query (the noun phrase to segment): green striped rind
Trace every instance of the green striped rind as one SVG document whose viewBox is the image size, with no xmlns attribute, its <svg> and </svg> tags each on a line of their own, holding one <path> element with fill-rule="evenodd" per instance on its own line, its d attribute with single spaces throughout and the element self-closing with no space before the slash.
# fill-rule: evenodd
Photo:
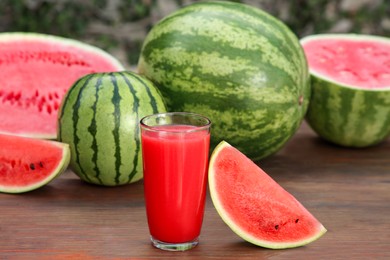
<svg viewBox="0 0 390 260">
<path fill-rule="evenodd" d="M 139 125 L 139 121 L 143 116 L 166 111 L 161 95 L 151 82 L 143 77 L 131 72 L 114 72 L 112 73 L 101 73 L 91 74 L 81 78 L 71 87 L 65 97 L 59 113 L 58 134 L 60 141 L 70 144 L 71 152 L 71 161 L 70 165 L 74 172 L 82 179 L 90 183 L 109 186 L 115 186 L 134 182 L 142 178 L 142 162 Z"/>
<path fill-rule="evenodd" d="M 170 111 L 190 111 L 200 113 L 210 118 L 213 123 L 212 142 L 214 146 L 223 139 L 228 141 L 254 160 L 265 157 L 279 150 L 298 128 L 306 111 L 310 94 L 309 77 L 306 60 L 298 40 L 292 32 L 280 21 L 260 10 L 246 5 L 223 1 L 219 2 L 200 2 L 181 9 L 156 24 L 146 37 L 139 62 L 138 70 L 157 84 L 166 100 Z"/>
<path fill-rule="evenodd" d="M 316 133 L 323 138 L 333 143 L 348 147 L 365 147 L 377 144 L 390 135 L 390 89 L 380 91 L 359 89 L 341 85 L 313 75 L 312 78 L 312 96 L 307 114 L 306 120 Z"/>
</svg>

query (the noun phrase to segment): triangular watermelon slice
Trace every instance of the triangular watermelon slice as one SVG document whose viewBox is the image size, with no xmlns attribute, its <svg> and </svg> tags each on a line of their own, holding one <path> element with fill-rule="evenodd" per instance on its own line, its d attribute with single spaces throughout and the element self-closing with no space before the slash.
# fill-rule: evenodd
<svg viewBox="0 0 390 260">
<path fill-rule="evenodd" d="M 53 141 L 29 138 L 10 135 L 0 134 L 0 192 L 11 193 L 20 193 L 34 190 L 46 184 L 55 178 L 67 168 L 70 160 L 70 150 L 68 145 L 63 143 Z"/>
<path fill-rule="evenodd" d="M 321 237 L 327 231 L 322 224 L 299 202 L 253 162 L 238 150 L 223 140 L 214 150 L 210 160 L 209 169 L 209 187 L 212 200 L 217 211 L 226 224 L 238 235 L 249 242 L 259 246 L 276 249 L 291 248 L 305 245 Z"/>
</svg>

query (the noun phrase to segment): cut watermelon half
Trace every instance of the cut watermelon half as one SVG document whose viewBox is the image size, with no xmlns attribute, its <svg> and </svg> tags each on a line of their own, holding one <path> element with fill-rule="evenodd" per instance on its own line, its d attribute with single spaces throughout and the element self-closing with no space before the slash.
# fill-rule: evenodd
<svg viewBox="0 0 390 260">
<path fill-rule="evenodd" d="M 11 193 L 20 193 L 34 190 L 48 183 L 63 172 L 68 166 L 70 159 L 70 150 L 68 145 L 63 143 L 53 141 L 30 138 L 10 135 L 0 134 L 0 192 Z"/>
<path fill-rule="evenodd" d="M 300 40 L 308 61 L 311 80 L 312 91 L 306 118 L 310 126 L 319 136 L 328 141 L 341 146 L 361 148 L 379 144 L 390 136 L 390 38 L 378 36 L 354 34 L 319 34 L 305 37 Z"/>
<path fill-rule="evenodd" d="M 305 245 L 321 237 L 327 231 L 322 224 L 299 202 L 253 162 L 238 150 L 223 140 L 215 149 L 212 154 L 209 167 L 209 185 L 212 201 L 217 211 L 225 223 L 239 236 L 250 243 L 267 248 L 278 249 L 297 247 Z"/>
<path fill-rule="evenodd" d="M 0 133 L 6 133 L 39 138 L 56 139 L 57 112 L 65 93 L 77 79 L 87 74 L 98 72 L 105 72 L 125 70 L 119 61 L 106 52 L 98 48 L 75 40 L 49 35 L 29 33 L 0 33 Z"/>
</svg>

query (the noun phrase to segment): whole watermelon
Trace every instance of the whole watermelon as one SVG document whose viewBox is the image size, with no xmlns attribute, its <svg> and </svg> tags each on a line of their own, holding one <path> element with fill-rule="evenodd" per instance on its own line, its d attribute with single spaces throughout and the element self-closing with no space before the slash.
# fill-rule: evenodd
<svg viewBox="0 0 390 260">
<path fill-rule="evenodd" d="M 165 112 L 166 108 L 160 93 L 149 80 L 132 72 L 112 72 L 110 73 L 96 73 L 87 75 L 79 79 L 69 90 L 66 94 L 60 108 L 58 123 L 58 137 L 60 141 L 69 144 L 71 152 L 71 158 L 70 165 L 73 171 L 83 180 L 90 183 L 107 186 L 115 186 L 134 182 L 143 178 L 141 145 L 140 138 L 139 122 L 142 117 L 151 114 Z"/>
<path fill-rule="evenodd" d="M 150 79 L 159 87 L 170 111 L 187 111 L 200 113 L 210 118 L 213 123 L 211 146 L 215 146 L 222 140 L 226 140 L 244 153 L 253 160 L 258 160 L 276 152 L 284 145 L 297 130 L 305 115 L 310 97 L 310 86 L 307 62 L 298 39 L 285 24 L 263 11 L 244 4 L 221 1 L 215 2 L 199 2 L 180 9 L 158 22 L 147 35 L 141 53 L 138 65 L 138 72 Z"/>
</svg>

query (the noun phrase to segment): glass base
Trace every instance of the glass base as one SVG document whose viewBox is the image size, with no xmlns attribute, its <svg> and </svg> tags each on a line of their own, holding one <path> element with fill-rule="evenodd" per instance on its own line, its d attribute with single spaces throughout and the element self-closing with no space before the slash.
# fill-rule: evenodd
<svg viewBox="0 0 390 260">
<path fill-rule="evenodd" d="M 157 248 L 168 251 L 185 251 L 193 248 L 198 245 L 199 241 L 198 238 L 195 239 L 191 241 L 182 243 L 169 243 L 160 241 L 156 239 L 151 236 L 151 240 L 154 247 L 155 246 Z"/>
</svg>

